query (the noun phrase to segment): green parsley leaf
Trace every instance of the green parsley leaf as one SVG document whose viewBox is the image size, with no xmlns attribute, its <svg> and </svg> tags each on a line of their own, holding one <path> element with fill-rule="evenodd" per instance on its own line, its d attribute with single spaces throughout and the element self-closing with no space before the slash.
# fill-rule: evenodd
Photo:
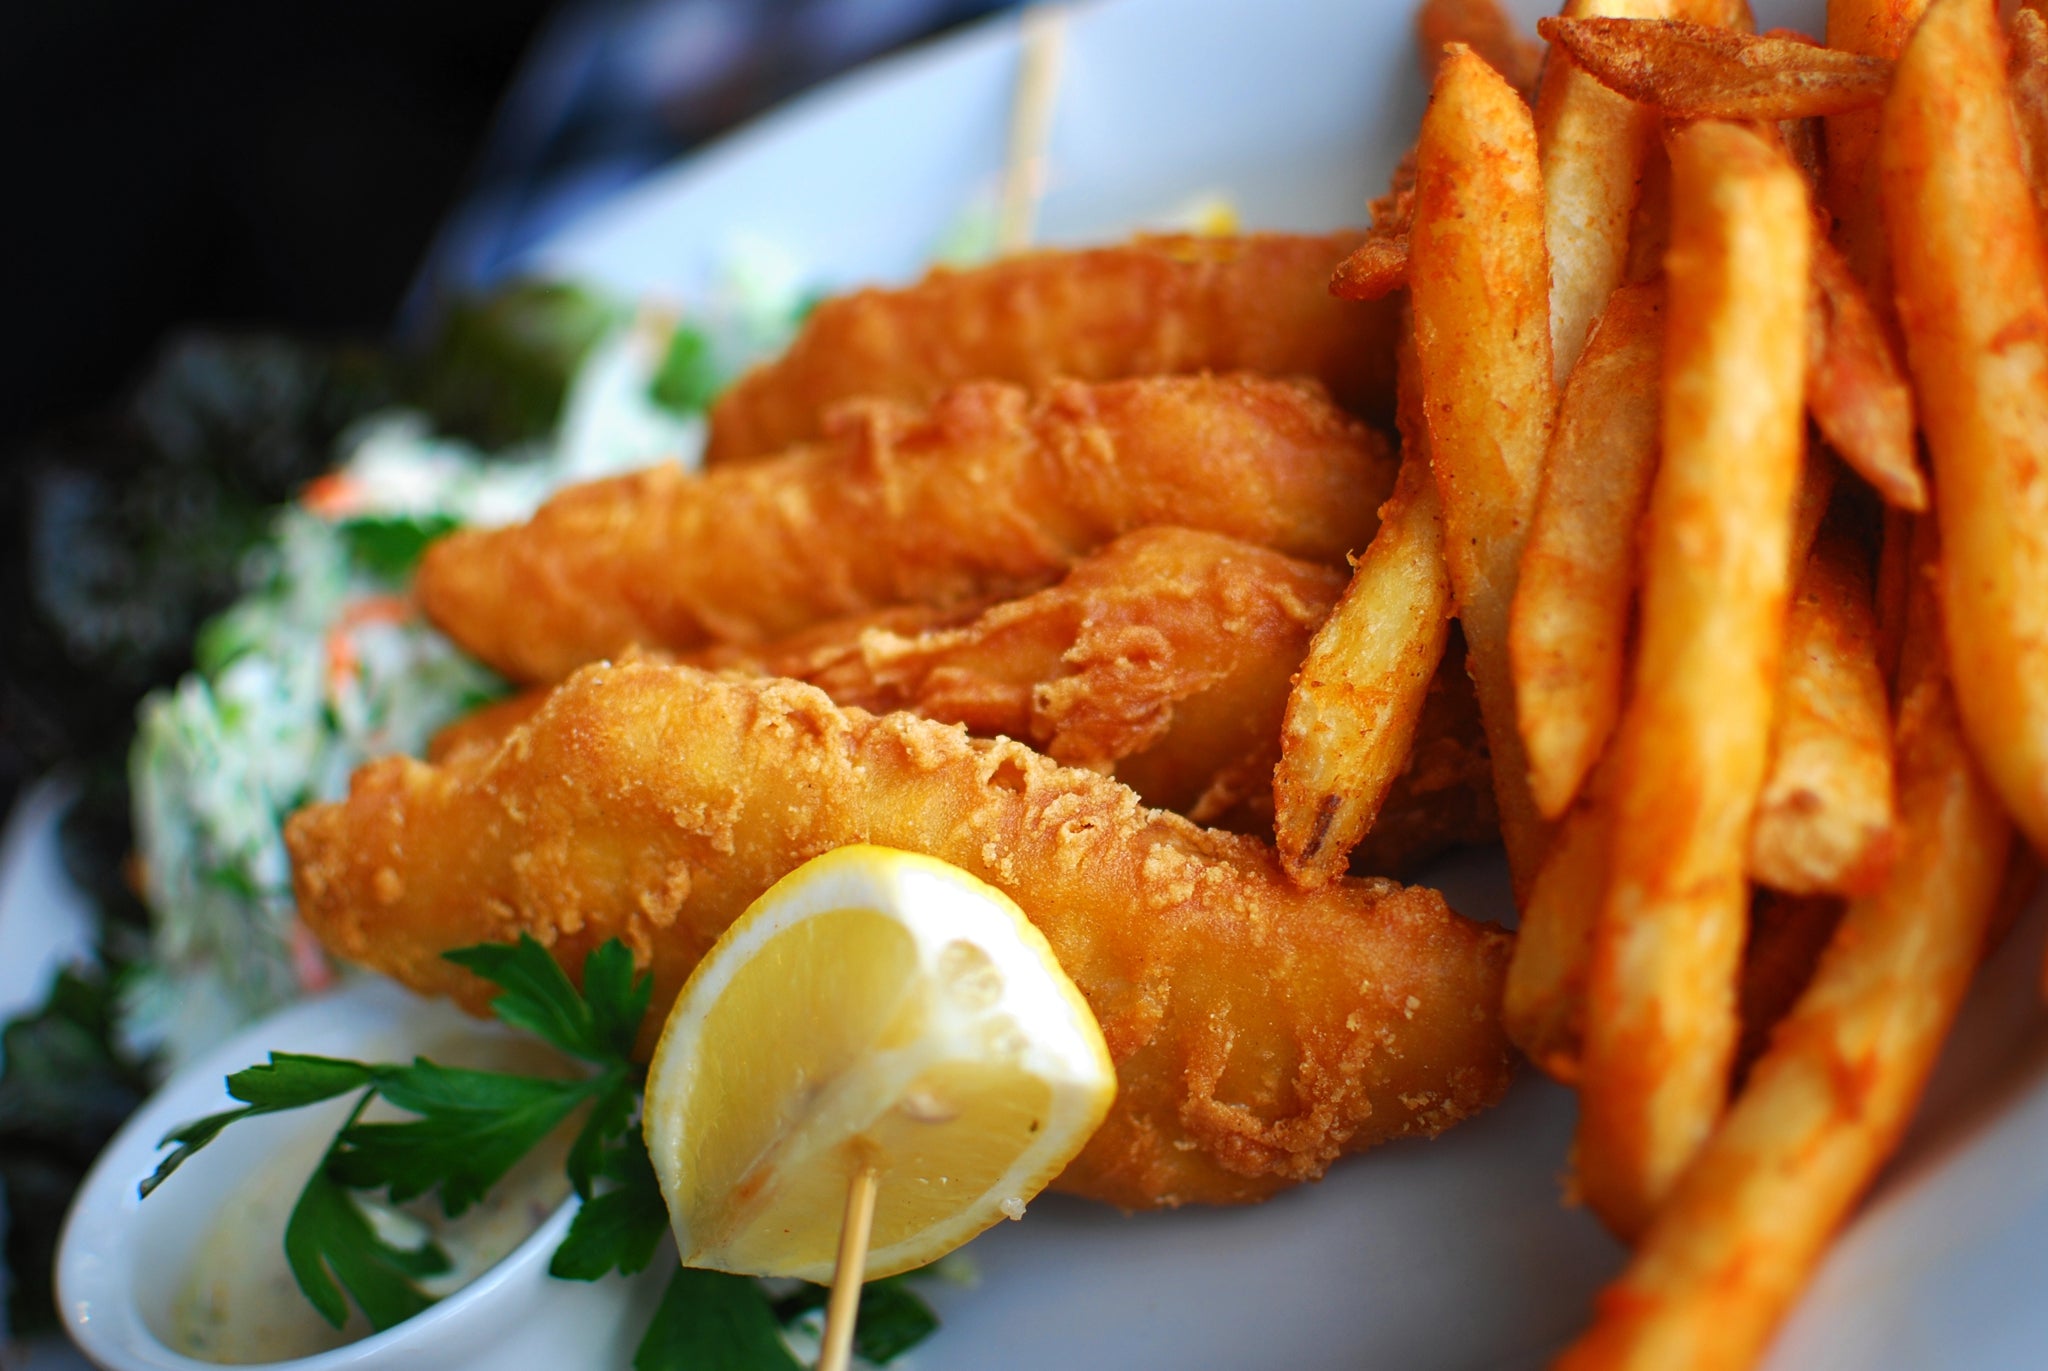
<svg viewBox="0 0 2048 1371">
<path fill-rule="evenodd" d="M 881 1365 L 914 1347 L 938 1328 L 939 1320 L 928 1304 L 908 1285 L 908 1273 L 867 1282 L 862 1289 L 853 1345 L 863 1359 Z M 774 1315 L 784 1325 L 827 1303 L 829 1288 L 807 1282 L 774 1303 Z"/>
<path fill-rule="evenodd" d="M 615 1186 L 583 1203 L 550 1263 L 550 1274 L 562 1279 L 597 1280 L 615 1268 L 627 1276 L 645 1268 L 668 1229 L 667 1210 L 643 1140 L 633 1136 L 614 1150 L 608 1160 L 608 1174 Z"/>
<path fill-rule="evenodd" d="M 679 1267 L 671 1278 L 654 1317 L 634 1356 L 633 1371 L 803 1371 L 782 1341 L 768 1299 L 750 1278 Z"/>
<path fill-rule="evenodd" d="M 213 1140 L 225 1127 L 244 1118 L 298 1108 L 328 1100 L 370 1083 L 371 1069 L 350 1061 L 286 1053 L 272 1053 L 269 1065 L 251 1067 L 226 1078 L 230 1096 L 243 1101 L 246 1107 L 224 1111 L 178 1126 L 160 1140 L 159 1147 L 176 1145 L 176 1149 L 159 1163 L 157 1170 L 140 1184 L 140 1196 L 145 1198 L 190 1157 Z"/>
<path fill-rule="evenodd" d="M 613 1143 L 628 1133 L 639 1094 L 639 1084 L 632 1074 L 616 1071 L 614 1083 L 600 1093 L 566 1158 L 566 1169 L 577 1196 L 586 1200 L 592 1197 L 595 1177 L 606 1170 Z M 626 1141 L 624 1146 L 644 1149 L 644 1143 L 636 1137 Z"/>
<path fill-rule="evenodd" d="M 854 1348 L 862 1358 L 878 1365 L 885 1364 L 913 1347 L 936 1331 L 940 1321 L 929 1305 L 896 1276 L 867 1284 L 862 1291 L 854 1334 Z"/>
<path fill-rule="evenodd" d="M 353 1123 L 344 1130 L 329 1169 L 340 1183 L 356 1189 L 386 1188 L 395 1203 L 438 1189 L 444 1212 L 451 1218 L 465 1211 L 593 1092 L 590 1080 L 563 1081 L 444 1067 L 418 1059 L 411 1067 L 379 1067 L 375 1076 L 378 1093 L 392 1105 L 422 1117 L 399 1123 Z"/>
<path fill-rule="evenodd" d="M 410 1251 L 383 1242 L 349 1194 L 328 1173 L 324 1165 L 315 1171 L 294 1207 L 284 1235 L 285 1255 L 302 1292 L 329 1323 L 339 1329 L 347 1319 L 347 1302 L 335 1283 L 337 1279 L 376 1330 L 382 1331 L 429 1307 L 434 1301 L 414 1284 L 417 1279 L 449 1270 L 447 1254 L 431 1242 Z"/>
<path fill-rule="evenodd" d="M 531 935 L 522 933 L 517 944 L 488 944 L 444 953 L 445 958 L 502 987 L 502 992 L 491 1001 L 492 1012 L 502 1021 L 531 1032 L 571 1055 L 608 1065 L 628 1055 L 651 995 L 651 975 L 633 978 L 631 952 L 615 939 L 589 955 L 584 965 L 588 995 L 578 993 L 554 958 Z"/>
<path fill-rule="evenodd" d="M 351 518 L 338 526 L 352 560 L 363 570 L 387 580 L 401 581 L 412 573 L 430 543 L 459 527 L 459 521 L 445 513 L 420 516 L 405 515 Z"/>
<path fill-rule="evenodd" d="M 661 365 L 651 385 L 650 397 L 662 407 L 681 415 L 697 414 L 706 410 L 721 388 L 721 382 L 708 339 L 699 331 L 687 325 L 679 325 L 673 334 Z"/>
</svg>

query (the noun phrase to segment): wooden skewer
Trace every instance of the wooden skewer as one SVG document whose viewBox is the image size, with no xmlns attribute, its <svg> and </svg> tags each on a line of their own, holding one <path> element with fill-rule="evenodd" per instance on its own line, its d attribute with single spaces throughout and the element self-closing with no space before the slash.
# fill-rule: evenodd
<svg viewBox="0 0 2048 1371">
<path fill-rule="evenodd" d="M 829 1299 L 822 1348 L 817 1371 L 847 1371 L 878 1191 L 878 1173 L 872 1165 L 862 1165 L 853 1172 L 849 1182 L 841 1237 Z"/>
<path fill-rule="evenodd" d="M 1012 110 L 1008 155 L 997 227 L 998 252 L 1009 255 L 1028 247 L 1034 235 L 1036 213 L 1046 180 L 1047 152 L 1060 75 L 1066 17 L 1065 6 L 1045 2 L 1027 8 L 1022 20 L 1020 74 Z"/>
</svg>

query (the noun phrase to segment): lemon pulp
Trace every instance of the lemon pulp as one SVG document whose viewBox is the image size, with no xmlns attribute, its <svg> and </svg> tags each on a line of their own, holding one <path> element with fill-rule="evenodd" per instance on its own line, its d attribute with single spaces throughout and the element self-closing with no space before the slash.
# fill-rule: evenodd
<svg viewBox="0 0 2048 1371">
<path fill-rule="evenodd" d="M 931 1261 L 1006 1215 L 1015 1215 L 1084 1145 L 1114 1097 L 1114 1076 L 1099 1028 L 1042 938 L 1006 896 L 955 867 L 915 854 L 861 845 L 826 854 L 783 879 L 728 929 L 677 999 L 650 1071 L 645 1130 L 685 1263 L 751 1274 L 829 1277 L 848 1183 L 864 1167 L 880 1182 L 868 1272 L 876 1277 Z"/>
</svg>

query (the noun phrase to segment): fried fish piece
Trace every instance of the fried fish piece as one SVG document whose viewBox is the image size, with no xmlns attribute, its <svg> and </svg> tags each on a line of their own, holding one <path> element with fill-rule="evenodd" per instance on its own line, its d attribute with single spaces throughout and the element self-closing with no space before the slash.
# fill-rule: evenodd
<svg viewBox="0 0 2048 1371">
<path fill-rule="evenodd" d="M 815 855 L 854 842 L 922 852 L 956 864 L 1010 894 L 1041 931 L 1101 1022 L 1120 1080 L 1113 1113 L 1058 1184 L 1129 1208 L 1254 1201 L 1320 1174 L 1338 1156 L 1396 1136 L 1432 1135 L 1494 1102 L 1507 1084 L 1510 1060 L 1497 1012 L 1509 938 L 1456 915 L 1435 892 L 1367 879 L 1304 892 L 1288 883 L 1270 846 L 1143 807 L 1130 789 L 1092 772 L 1063 768 L 1012 740 L 982 741 L 914 715 L 842 710 L 814 687 L 784 680 L 747 680 L 647 661 L 584 668 L 487 758 L 474 750 L 447 768 L 391 757 L 358 771 L 346 801 L 303 809 L 287 825 L 300 912 L 333 952 L 482 1013 L 492 988 L 441 957 L 452 948 L 533 933 L 573 972 L 605 939 L 621 937 L 654 976 L 654 1005 L 640 1038 L 649 1049 L 683 980 L 726 926 L 776 880 Z"/>
<path fill-rule="evenodd" d="M 1328 235 L 1160 236 L 1097 249 L 1037 251 L 965 271 L 940 268 L 907 289 L 866 289 L 819 304 L 785 355 L 742 376 L 712 407 L 708 464 L 762 457 L 821 435 L 834 404 L 861 396 L 926 404 L 954 385 L 982 378 L 1039 387 L 1058 377 L 1101 382 L 1137 376 L 1235 371 L 1317 377 L 1341 403 L 1370 418 L 1391 413 L 1394 306 L 1360 307 L 1330 298 L 1325 283 L 1362 236 L 1349 232 Z"/>
<path fill-rule="evenodd" d="M 1315 384 L 1233 375 L 1055 384 L 1033 401 L 1018 387 L 982 382 L 952 390 L 925 413 L 878 401 L 842 410 L 828 439 L 770 461 L 732 466 L 697 479 L 670 465 L 564 490 L 521 527 L 456 533 L 431 545 L 415 585 L 426 614 L 469 651 L 516 681 L 548 681 L 635 645 L 681 652 L 715 643 L 769 641 L 823 620 L 908 603 L 943 605 L 1041 588 L 1086 553 L 1126 531 L 1167 523 L 1212 530 L 1333 566 L 1369 541 L 1394 470 L 1384 438 L 1335 408 Z"/>
<path fill-rule="evenodd" d="M 1273 831 L 1272 778 L 1291 678 L 1344 583 L 1342 573 L 1217 534 L 1158 526 L 1125 535 L 1082 559 L 1062 581 L 1039 592 L 965 615 L 913 606 L 833 621 L 771 644 L 709 648 L 679 659 L 704 669 L 800 679 L 823 688 L 837 704 L 878 713 L 905 710 L 988 737 L 1015 737 L 1062 763 L 1113 774 L 1149 804 L 1212 826 L 1269 837 Z M 1395 875 L 1452 846 L 1489 840 L 1497 832 L 1485 746 L 1460 648 L 1446 659 L 1405 747 L 1404 765 L 1358 870 Z M 437 735 L 428 756 L 439 763 L 468 748 L 491 749 L 541 706 L 545 688 L 479 711 Z"/>
</svg>

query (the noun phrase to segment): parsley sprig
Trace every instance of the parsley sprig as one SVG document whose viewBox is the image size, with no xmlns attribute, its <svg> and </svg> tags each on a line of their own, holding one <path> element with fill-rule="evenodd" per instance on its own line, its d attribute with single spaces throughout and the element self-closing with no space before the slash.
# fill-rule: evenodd
<svg viewBox="0 0 2048 1371">
<path fill-rule="evenodd" d="M 287 1261 L 304 1295 L 334 1327 L 345 1323 L 350 1301 L 381 1332 L 434 1303 L 421 1282 L 450 1269 L 449 1256 L 431 1239 L 406 1249 L 382 1237 L 355 1196 L 380 1191 L 394 1205 L 432 1195 L 451 1219 L 481 1200 L 523 1156 L 582 1111 L 582 1120 L 565 1162 L 570 1183 L 583 1202 L 548 1268 L 558 1278 L 594 1281 L 615 1270 L 629 1276 L 647 1268 L 668 1229 L 665 1205 L 637 1122 L 646 1073 L 631 1053 L 651 996 L 651 977 L 635 975 L 630 950 L 613 939 L 586 957 L 580 993 L 546 949 L 524 934 L 518 944 L 479 946 L 448 953 L 446 957 L 499 987 L 492 1013 L 587 1065 L 589 1071 L 568 1080 L 448 1067 L 423 1059 L 397 1066 L 283 1052 L 227 1078 L 228 1092 L 240 1105 L 172 1129 L 159 1145 L 173 1149 L 139 1188 L 144 1198 L 234 1122 L 356 1095 L 352 1108 L 294 1206 L 283 1239 Z M 806 1286 L 776 1301 L 748 1278 L 678 1268 L 633 1359 L 634 1371 L 672 1371 L 709 1365 L 736 1371 L 799 1371 L 778 1330 L 821 1304 L 823 1290 Z M 864 1291 L 857 1346 L 866 1359 L 886 1362 L 937 1327 L 930 1309 L 898 1279 L 874 1282 Z M 412 1117 L 394 1122 L 363 1120 L 376 1098 Z"/>
</svg>

